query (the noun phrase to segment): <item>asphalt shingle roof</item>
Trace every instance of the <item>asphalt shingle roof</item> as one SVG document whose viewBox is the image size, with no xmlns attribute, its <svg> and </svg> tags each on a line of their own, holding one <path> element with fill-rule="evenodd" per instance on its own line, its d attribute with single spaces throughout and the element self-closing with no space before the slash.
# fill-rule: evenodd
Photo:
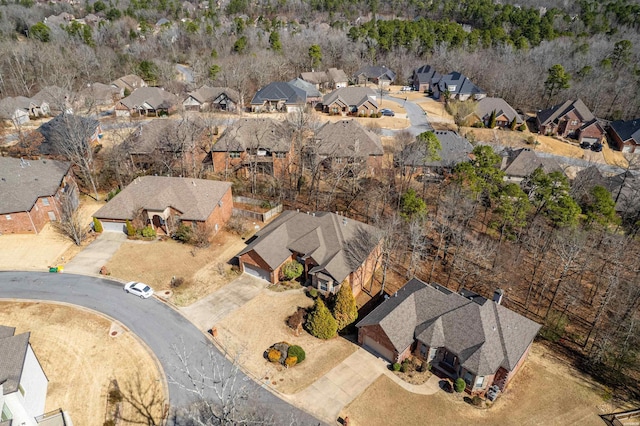
<svg viewBox="0 0 640 426">
<path fill-rule="evenodd" d="M 5 395 L 13 393 L 17 391 L 22 373 L 25 359 L 29 342 L 30 333 L 24 333 L 17 335 L 13 335 L 15 328 L 0 326 L 5 329 L 3 334 L 1 329 L 0 331 L 0 358 L 0 382 L 3 386 L 3 394 Z M 9 329 L 11 332 L 10 336 L 8 333 Z"/>
<path fill-rule="evenodd" d="M 334 123 L 328 122 L 319 129 L 316 135 L 316 153 L 323 156 L 340 157 L 361 157 L 383 155 L 383 149 L 380 137 L 372 131 L 366 129 L 359 123 L 355 120 L 342 120 Z"/>
<path fill-rule="evenodd" d="M 611 128 L 620 138 L 623 142 L 631 140 L 636 144 L 640 144 L 640 118 L 636 118 L 638 119 L 623 121 L 625 120 L 617 120 L 610 123 Z"/>
<path fill-rule="evenodd" d="M 205 85 L 195 91 L 188 93 L 188 96 L 192 97 L 200 103 L 212 102 L 216 99 L 221 95 L 224 94 L 235 103 L 238 103 L 240 98 L 239 94 L 236 90 L 224 87 L 210 87 Z"/>
<path fill-rule="evenodd" d="M 273 269 L 279 266 L 295 252 L 311 257 L 319 265 L 311 269 L 311 273 L 322 272 L 332 277 L 336 282 L 340 283 L 364 261 L 368 253 L 362 258 L 349 250 L 349 245 L 353 239 L 362 238 L 363 232 L 375 239 L 376 229 L 369 225 L 328 212 L 318 212 L 313 215 L 294 211 L 285 211 L 255 235 L 255 239 L 244 249 L 237 256 L 253 251 L 257 254 Z"/>
<path fill-rule="evenodd" d="M 415 78 L 414 83 L 423 84 L 429 83 L 430 84 L 434 84 L 438 82 L 442 76 L 435 69 L 435 68 L 430 65 L 422 65 L 414 70 L 414 76 Z"/>
<path fill-rule="evenodd" d="M 490 116 L 493 111 L 496 111 L 496 116 L 505 115 L 510 123 L 515 118 L 517 124 L 521 124 L 524 122 L 522 118 L 504 99 L 500 98 L 486 97 L 479 101 L 476 105 L 475 114 L 482 119 L 485 117 Z"/>
<path fill-rule="evenodd" d="M 394 295 L 380 305 L 358 323 L 356 327 L 361 327 L 379 324 L 397 351 L 402 352 L 416 339 L 432 347 L 444 347 L 458 356 L 463 367 L 479 376 L 494 374 L 500 366 L 512 371 L 540 329 L 540 325 L 496 303 L 485 299 L 473 301 L 438 285 L 429 285 L 417 279 L 412 279 Z"/>
<path fill-rule="evenodd" d="M 384 77 L 393 82 L 396 77 L 396 73 L 384 66 L 369 65 L 362 68 L 357 71 L 353 76 L 358 76 L 363 75 L 368 79 L 376 78 L 379 79 Z"/>
<path fill-rule="evenodd" d="M 151 210 L 163 210 L 170 206 L 180 212 L 182 220 L 204 221 L 208 218 L 224 195 L 232 187 L 230 182 L 174 177 L 150 176 L 143 176 L 136 179 L 94 214 L 95 218 L 102 219 L 123 220 L 132 219 L 139 208 Z"/>
<path fill-rule="evenodd" d="M 39 197 L 51 196 L 55 195 L 63 180 L 70 168 L 70 163 L 52 160 L 24 160 L 7 157 L 0 157 L 0 205 L 0 214 L 7 214 L 28 211 L 32 208 Z"/>
<path fill-rule="evenodd" d="M 561 117 L 573 110 L 575 110 L 582 122 L 590 122 L 596 119 L 580 98 L 574 101 L 568 100 L 563 103 L 541 111 L 537 114 L 541 125 L 547 125 L 558 120 Z"/>
<path fill-rule="evenodd" d="M 154 87 L 140 87 L 132 92 L 130 96 L 123 98 L 120 102 L 129 109 L 135 109 L 143 106 L 145 103 L 155 110 L 164 109 L 168 109 L 178 104 L 179 102 L 177 96 L 160 88 Z"/>
<path fill-rule="evenodd" d="M 441 78 L 438 82 L 440 90 L 443 92 L 448 89 L 451 95 L 471 95 L 482 94 L 486 93 L 465 76 L 458 72 L 452 72 L 441 77 Z M 455 85 L 455 89 L 451 88 Z"/>
<path fill-rule="evenodd" d="M 319 90 L 315 86 L 315 85 L 311 83 L 300 78 L 297 78 L 290 81 L 289 83 L 296 87 L 302 89 L 306 94 L 306 98 L 316 98 L 323 97 Z"/>
<path fill-rule="evenodd" d="M 260 118 L 256 119 L 248 118 L 244 118 L 238 120 L 226 129 L 212 148 L 211 152 L 240 152 L 250 149 L 262 148 L 274 152 L 289 152 L 291 148 L 291 138 L 287 123 L 268 118 Z"/>
<path fill-rule="evenodd" d="M 359 106 L 365 102 L 370 101 L 377 107 L 376 93 L 373 89 L 365 87 L 359 87 L 353 86 L 351 87 L 346 87 L 337 89 L 324 96 L 322 101 L 323 105 L 329 105 L 339 100 L 348 106 Z"/>
<path fill-rule="evenodd" d="M 283 101 L 288 105 L 302 105 L 306 103 L 306 92 L 288 82 L 273 82 L 258 91 L 250 103 L 253 105 L 261 105 L 268 101 L 272 102 Z"/>
<path fill-rule="evenodd" d="M 532 150 L 525 148 L 515 150 L 513 151 L 509 151 L 505 159 L 504 171 L 507 176 L 520 177 L 524 178 L 530 176 L 536 169 L 541 168 L 546 174 L 557 171 L 563 172 L 562 168 L 555 159 L 547 157 L 539 157 Z"/>
<path fill-rule="evenodd" d="M 452 131 L 434 131 L 441 145 L 441 149 L 439 152 L 440 160 L 432 161 L 427 161 L 427 154 L 426 149 L 423 144 L 413 143 L 409 145 L 399 154 L 399 163 L 409 166 L 418 167 L 452 167 L 459 163 L 469 160 L 469 154 L 472 152 L 473 148 L 469 141 Z"/>
<path fill-rule="evenodd" d="M 329 78 L 326 72 L 322 71 L 314 71 L 310 72 L 303 72 L 300 74 L 300 78 L 307 82 L 315 85 L 318 84 L 323 84 L 328 82 Z"/>
</svg>

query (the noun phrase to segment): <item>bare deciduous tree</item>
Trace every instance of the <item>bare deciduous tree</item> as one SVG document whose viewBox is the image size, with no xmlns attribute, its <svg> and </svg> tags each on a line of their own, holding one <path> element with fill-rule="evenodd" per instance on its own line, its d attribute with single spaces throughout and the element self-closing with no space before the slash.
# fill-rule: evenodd
<svg viewBox="0 0 640 426">
<path fill-rule="evenodd" d="M 76 190 L 61 194 L 60 201 L 60 208 L 59 210 L 60 216 L 59 220 L 53 223 L 57 231 L 66 237 L 70 238 L 78 247 L 85 240 L 88 234 L 88 225 L 83 223 L 77 208 L 78 204 Z"/>
</svg>

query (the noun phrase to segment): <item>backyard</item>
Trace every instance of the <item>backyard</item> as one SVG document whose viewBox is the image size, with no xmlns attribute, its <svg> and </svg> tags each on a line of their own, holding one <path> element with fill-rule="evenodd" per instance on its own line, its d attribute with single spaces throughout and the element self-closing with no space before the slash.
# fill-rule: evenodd
<svg viewBox="0 0 640 426">
<path fill-rule="evenodd" d="M 30 342 L 49 381 L 45 413 L 60 408 L 68 412 L 76 425 L 101 426 L 105 423 L 105 410 L 109 385 L 112 380 L 117 380 L 121 390 L 125 391 L 131 384 L 135 389 L 139 378 L 142 388 L 148 387 L 158 394 L 161 400 L 166 400 L 166 395 L 155 360 L 132 333 L 106 318 L 91 311 L 58 304 L 7 302 L 0 302 L 0 324 L 17 328 L 15 334 L 31 332 Z M 138 418 L 131 406 L 123 404 L 124 416 L 132 420 L 129 424 L 145 419 Z M 153 409 L 156 419 L 160 417 L 162 408 L 161 404 Z M 116 336 L 111 336 L 112 331 L 117 331 Z"/>
</svg>

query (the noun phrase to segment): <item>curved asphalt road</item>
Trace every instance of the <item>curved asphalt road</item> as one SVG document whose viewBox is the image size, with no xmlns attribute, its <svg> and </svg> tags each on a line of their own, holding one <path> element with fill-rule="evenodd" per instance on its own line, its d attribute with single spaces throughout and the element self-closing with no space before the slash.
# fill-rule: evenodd
<svg viewBox="0 0 640 426">
<path fill-rule="evenodd" d="M 63 302 L 81 306 L 103 313 L 121 322 L 146 343 L 158 358 L 167 376 L 189 388 L 190 382 L 180 363 L 175 348 L 191 352 L 188 362 L 191 371 L 199 371 L 210 366 L 209 353 L 213 353 L 215 360 L 229 367 L 230 363 L 195 326 L 170 307 L 154 298 L 144 300 L 123 292 L 121 283 L 105 279 L 78 275 L 23 272 L 0 272 L 0 299 L 30 299 Z M 262 388 L 243 374 L 239 373 L 250 389 L 251 405 L 272 416 L 276 424 L 291 424 L 291 419 L 295 419 L 295 424 L 308 425 L 320 425 L 318 420 L 285 402 L 267 390 Z M 169 401 L 172 408 L 185 407 L 196 401 L 195 396 L 184 388 L 169 381 Z M 183 423 L 178 419 L 173 419 L 168 423 L 173 424 Z"/>
</svg>

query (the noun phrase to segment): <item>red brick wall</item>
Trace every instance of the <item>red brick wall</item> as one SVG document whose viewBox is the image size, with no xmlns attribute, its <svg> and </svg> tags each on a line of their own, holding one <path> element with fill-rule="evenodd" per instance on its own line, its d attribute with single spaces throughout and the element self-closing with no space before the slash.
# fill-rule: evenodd
<svg viewBox="0 0 640 426">
<path fill-rule="evenodd" d="M 12 218 L 7 220 L 7 214 L 0 215 L 0 233 L 4 234 L 23 233 L 39 233 L 50 220 L 47 212 L 53 212 L 56 220 L 60 220 L 59 207 L 59 202 L 56 197 L 52 196 L 38 198 L 36 202 L 29 212 L 17 212 L 8 214 Z M 49 205 L 45 206 L 43 200 L 45 199 L 49 201 Z M 60 188 L 56 195 L 59 196 Z"/>
<path fill-rule="evenodd" d="M 246 156 L 246 153 L 242 152 L 240 158 L 228 158 L 229 152 L 212 152 L 212 156 L 213 166 L 215 172 L 224 172 L 226 166 L 230 172 L 235 166 L 241 163 Z"/>
<path fill-rule="evenodd" d="M 263 259 L 253 250 L 240 256 L 240 263 L 243 273 L 244 271 L 244 265 L 245 263 L 265 270 L 270 271 L 270 282 L 274 284 L 278 282 L 278 278 L 280 267 L 276 268 L 273 272 L 271 269 Z"/>
<path fill-rule="evenodd" d="M 363 345 L 364 341 L 364 337 L 367 336 L 374 340 L 382 346 L 389 350 L 393 353 L 395 358 L 393 361 L 397 359 L 398 354 L 393 345 L 390 341 L 386 334 L 383 330 L 380 325 L 376 324 L 374 325 L 360 327 L 358 333 L 358 344 Z"/>
<path fill-rule="evenodd" d="M 524 363 L 529 353 L 532 346 L 532 343 L 531 343 L 522 356 L 512 371 L 508 374 L 506 382 L 505 380 L 505 385 L 504 387 L 506 388 L 512 379 L 519 370 Z"/>
<path fill-rule="evenodd" d="M 225 193 L 221 200 L 222 202 L 222 207 L 216 205 L 213 211 L 207 219 L 206 222 L 207 226 L 215 232 L 215 225 L 218 224 L 218 230 L 222 229 L 231 216 L 232 215 L 233 203 L 231 188 L 229 188 Z"/>
<path fill-rule="evenodd" d="M 597 124 L 594 123 L 581 131 L 579 137 L 579 138 L 581 142 L 583 137 L 591 138 L 597 138 L 599 142 L 603 137 L 603 133 Z"/>
</svg>

